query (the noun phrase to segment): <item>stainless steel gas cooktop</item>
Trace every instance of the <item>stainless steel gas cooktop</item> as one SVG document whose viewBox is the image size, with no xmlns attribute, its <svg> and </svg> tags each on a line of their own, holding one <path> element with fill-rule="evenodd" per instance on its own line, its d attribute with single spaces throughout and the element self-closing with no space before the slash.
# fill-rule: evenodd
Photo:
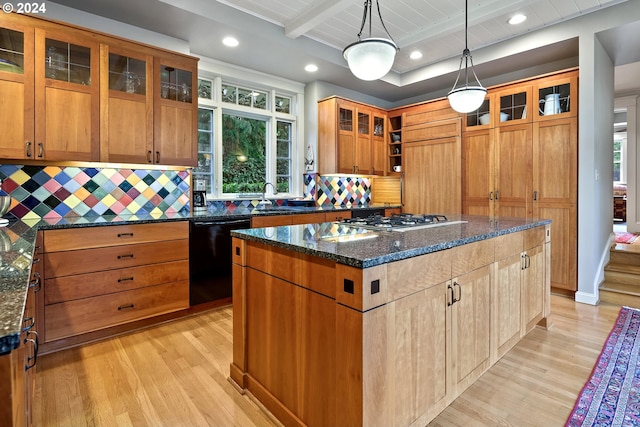
<svg viewBox="0 0 640 427">
<path fill-rule="evenodd" d="M 366 229 L 381 231 L 404 231 L 464 223 L 467 221 L 449 221 L 445 215 L 435 214 L 426 214 L 420 215 L 405 213 L 400 214 L 394 214 L 388 217 L 377 215 L 359 218 L 351 218 L 340 221 L 341 224 Z"/>
</svg>

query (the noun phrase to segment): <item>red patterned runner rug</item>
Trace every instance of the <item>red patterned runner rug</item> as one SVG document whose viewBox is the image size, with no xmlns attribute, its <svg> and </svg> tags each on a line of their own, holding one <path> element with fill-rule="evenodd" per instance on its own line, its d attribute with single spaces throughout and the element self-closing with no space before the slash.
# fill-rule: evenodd
<svg viewBox="0 0 640 427">
<path fill-rule="evenodd" d="M 615 324 L 606 341 L 600 355 L 589 379 L 583 388 L 565 426 L 640 426 L 640 309 L 622 307 Z"/>
<path fill-rule="evenodd" d="M 636 241 L 639 236 L 637 234 L 625 232 L 615 232 L 615 243 L 632 244 Z"/>
</svg>

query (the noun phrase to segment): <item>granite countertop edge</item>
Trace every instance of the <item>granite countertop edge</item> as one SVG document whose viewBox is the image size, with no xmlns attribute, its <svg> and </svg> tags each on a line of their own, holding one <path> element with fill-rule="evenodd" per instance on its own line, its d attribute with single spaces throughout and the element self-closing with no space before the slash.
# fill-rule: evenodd
<svg viewBox="0 0 640 427">
<path fill-rule="evenodd" d="M 427 242 L 422 246 L 391 253 L 390 252 L 366 258 L 362 258 L 344 255 L 329 251 L 292 243 L 280 240 L 275 240 L 241 230 L 231 231 L 231 236 L 250 241 L 262 243 L 269 245 L 331 260 L 341 264 L 363 269 L 431 253 L 471 243 L 550 224 L 552 220 L 540 219 L 479 234 L 475 234 L 455 239 L 433 243 Z M 389 233 L 382 231 L 382 235 Z M 295 226 L 281 226 L 285 227 L 297 227 Z"/>
</svg>

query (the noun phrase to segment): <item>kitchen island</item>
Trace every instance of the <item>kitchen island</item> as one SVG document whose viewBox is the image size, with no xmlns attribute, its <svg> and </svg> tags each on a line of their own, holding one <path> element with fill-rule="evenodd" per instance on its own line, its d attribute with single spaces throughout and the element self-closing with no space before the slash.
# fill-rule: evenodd
<svg viewBox="0 0 640 427">
<path fill-rule="evenodd" d="M 536 325 L 549 326 L 550 255 L 550 220 L 454 216 L 449 224 L 403 232 L 377 231 L 336 223 L 311 224 L 233 231 L 233 361 L 230 367 L 230 380 L 259 401 L 285 425 L 398 426 L 427 424 Z"/>
</svg>

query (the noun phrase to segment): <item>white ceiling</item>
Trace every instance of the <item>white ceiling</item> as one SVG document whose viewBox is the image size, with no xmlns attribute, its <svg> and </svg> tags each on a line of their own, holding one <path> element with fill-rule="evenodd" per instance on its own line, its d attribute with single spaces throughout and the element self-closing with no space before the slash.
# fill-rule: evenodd
<svg viewBox="0 0 640 427">
<path fill-rule="evenodd" d="M 391 73 L 381 81 L 363 83 L 351 75 L 342 56 L 342 48 L 355 41 L 362 19 L 364 0 L 61 0 L 56 3 L 188 41 L 192 53 L 305 83 L 321 80 L 392 102 L 445 88 L 452 84 L 451 73 L 415 78 L 423 70 L 445 61 L 457 61 L 464 47 L 464 0 L 379 0 L 382 17 L 389 32 L 400 48 Z M 621 3 L 628 0 L 472 0 L 469 5 L 469 30 L 468 43 L 471 50 L 494 45 L 517 36 Z M 497 76 L 542 63 L 577 57 L 578 40 L 568 40 L 498 61 L 477 65 L 476 70 L 482 76 Z M 625 47 L 620 64 L 640 61 L 639 37 L 626 37 L 634 43 Z M 372 37 L 385 36 L 378 17 L 374 0 Z M 514 27 L 506 22 L 516 12 L 524 13 L 529 18 L 522 24 Z M 234 50 L 221 45 L 221 38 L 231 34 L 241 42 Z M 609 41 L 613 46 L 622 45 L 624 31 L 610 33 Z M 315 63 L 320 68 L 315 74 L 302 70 L 307 63 Z M 417 49 L 423 53 L 421 60 L 411 60 L 408 54 Z M 366 28 L 362 38 L 369 36 Z M 638 73 L 637 66 L 629 72 Z"/>
</svg>

